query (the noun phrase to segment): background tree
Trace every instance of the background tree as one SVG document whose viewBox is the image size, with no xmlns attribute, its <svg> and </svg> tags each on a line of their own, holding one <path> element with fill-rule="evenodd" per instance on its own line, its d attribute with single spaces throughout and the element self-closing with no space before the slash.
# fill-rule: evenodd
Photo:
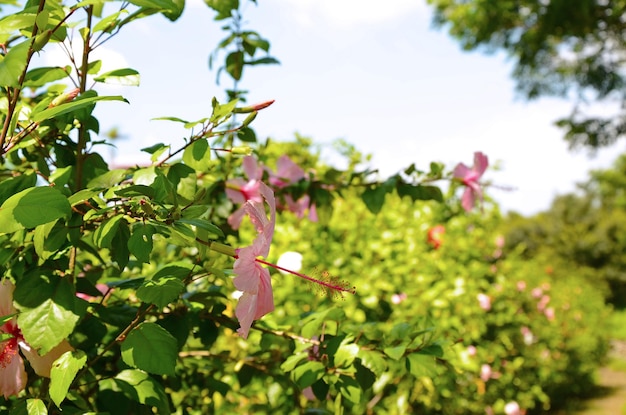
<svg viewBox="0 0 626 415">
<path fill-rule="evenodd" d="M 626 263 L 623 257 L 623 253 L 626 246 L 626 233 L 623 226 L 626 220 L 626 201 L 624 195 L 624 182 L 626 182 L 626 155 L 622 155 L 610 169 L 593 171 L 588 182 L 579 185 L 580 192 L 576 194 L 568 194 L 557 197 L 553 202 L 549 210 L 528 218 L 516 214 L 510 215 L 505 225 L 508 248 L 518 248 L 526 258 L 540 259 L 550 266 L 550 271 L 565 278 L 572 269 L 571 264 L 579 275 L 585 276 L 606 290 L 608 300 L 619 307 L 626 306 Z"/>
<path fill-rule="evenodd" d="M 434 25 L 448 27 L 450 35 L 457 39 L 466 51 L 482 48 L 488 52 L 504 50 L 514 63 L 513 77 L 517 82 L 517 90 L 530 100 L 544 96 L 563 96 L 576 102 L 570 115 L 558 120 L 556 124 L 565 129 L 565 137 L 572 147 L 587 147 L 593 149 L 611 144 L 624 135 L 626 128 L 626 113 L 622 107 L 626 97 L 624 93 L 624 59 L 626 48 L 624 16 L 626 2 L 622 0 L 581 0 L 574 3 L 568 0 L 517 0 L 513 1 L 477 0 L 427 0 L 435 9 Z M 615 107 L 615 114 L 595 116 L 587 105 L 592 102 L 601 103 L 606 114 L 606 105 Z"/>
</svg>

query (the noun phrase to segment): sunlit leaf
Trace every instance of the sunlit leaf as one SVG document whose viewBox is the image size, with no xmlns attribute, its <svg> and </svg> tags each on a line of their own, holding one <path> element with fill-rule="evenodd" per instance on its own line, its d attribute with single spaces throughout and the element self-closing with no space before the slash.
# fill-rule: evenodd
<svg viewBox="0 0 626 415">
<path fill-rule="evenodd" d="M 128 365 L 151 373 L 165 375 L 173 375 L 178 352 L 176 339 L 168 332 L 157 324 L 151 323 L 142 323 L 130 332 L 122 344 L 122 359 Z"/>
<path fill-rule="evenodd" d="M 82 351 L 78 350 L 76 351 L 69 351 L 65 353 L 54 362 L 51 369 L 50 378 L 51 379 L 49 392 L 51 398 L 58 408 L 65 398 L 70 386 L 79 370 L 84 366 L 87 360 L 87 355 Z"/>
</svg>

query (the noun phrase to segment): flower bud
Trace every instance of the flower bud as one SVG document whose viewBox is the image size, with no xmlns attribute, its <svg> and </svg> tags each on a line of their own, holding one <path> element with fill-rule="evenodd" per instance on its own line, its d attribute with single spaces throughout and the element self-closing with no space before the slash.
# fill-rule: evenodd
<svg viewBox="0 0 626 415">
<path fill-rule="evenodd" d="M 80 92 L 80 88 L 76 88 L 66 93 L 60 95 L 52 100 L 48 107 L 49 108 L 55 107 L 62 104 L 73 101 L 79 94 Z"/>
<path fill-rule="evenodd" d="M 236 146 L 231 149 L 231 154 L 248 156 L 252 154 L 252 148 L 248 146 Z"/>
<path fill-rule="evenodd" d="M 248 113 L 261 110 L 268 107 L 273 104 L 276 100 L 269 100 L 267 101 L 249 106 L 239 108 L 235 108 L 232 113 Z"/>
</svg>

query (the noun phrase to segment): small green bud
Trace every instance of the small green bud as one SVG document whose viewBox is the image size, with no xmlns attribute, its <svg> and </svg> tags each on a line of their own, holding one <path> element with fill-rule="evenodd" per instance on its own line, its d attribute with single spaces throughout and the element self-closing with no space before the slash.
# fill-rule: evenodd
<svg viewBox="0 0 626 415">
<path fill-rule="evenodd" d="M 258 113 L 259 112 L 255 111 L 251 113 L 244 119 L 244 120 L 241 126 L 241 128 L 247 127 L 256 117 Z"/>
<path fill-rule="evenodd" d="M 231 154 L 239 155 L 243 155 L 247 156 L 252 154 L 252 148 L 248 146 L 236 146 L 231 149 Z"/>
<path fill-rule="evenodd" d="M 233 113 L 248 113 L 261 110 L 268 107 L 273 104 L 276 100 L 269 100 L 264 102 L 249 106 L 238 108 L 233 109 Z"/>
<path fill-rule="evenodd" d="M 79 88 L 76 88 L 66 93 L 60 95 L 52 100 L 48 107 L 49 108 L 55 107 L 62 104 L 69 102 L 75 99 L 77 95 L 81 92 Z"/>
<path fill-rule="evenodd" d="M 43 47 L 47 44 L 50 39 L 52 35 L 52 30 L 47 30 L 42 33 L 36 36 L 34 41 L 32 45 L 32 49 L 34 52 L 38 52 L 43 49 Z"/>
</svg>

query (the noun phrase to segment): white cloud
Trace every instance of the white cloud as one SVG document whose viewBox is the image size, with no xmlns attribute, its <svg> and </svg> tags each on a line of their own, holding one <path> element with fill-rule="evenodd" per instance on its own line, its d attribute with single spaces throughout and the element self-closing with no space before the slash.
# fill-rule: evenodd
<svg viewBox="0 0 626 415">
<path fill-rule="evenodd" d="M 333 26 L 344 28 L 368 25 L 387 22 L 404 16 L 410 13 L 423 13 L 427 11 L 426 7 L 422 2 L 415 0 L 388 0 L 384 2 L 377 0 L 273 0 L 277 3 L 286 4 L 294 9 L 293 11 L 295 18 L 300 24 L 308 26 L 315 26 L 320 18 Z"/>
</svg>

